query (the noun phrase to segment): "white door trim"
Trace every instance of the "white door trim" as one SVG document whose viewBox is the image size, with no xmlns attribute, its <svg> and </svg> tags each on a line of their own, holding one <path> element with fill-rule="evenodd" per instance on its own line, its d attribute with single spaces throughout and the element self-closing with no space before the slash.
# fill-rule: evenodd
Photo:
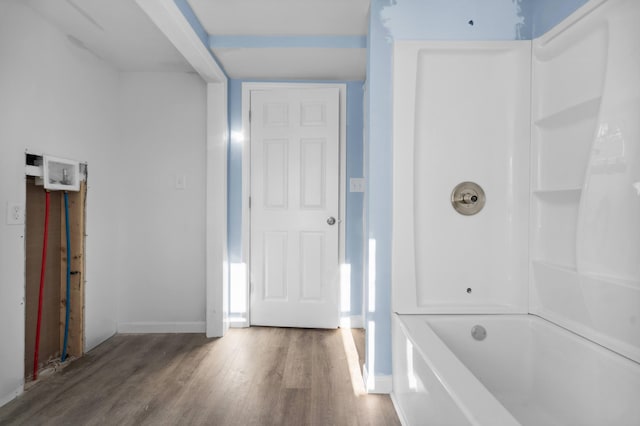
<svg viewBox="0 0 640 426">
<path fill-rule="evenodd" d="M 250 124 L 249 120 L 250 100 L 250 93 L 254 90 L 260 90 L 314 88 L 339 88 L 340 123 L 339 132 L 340 173 L 339 202 L 340 219 L 339 226 L 339 263 L 340 269 L 345 262 L 345 234 L 346 204 L 346 105 L 347 85 L 343 83 L 277 83 L 243 82 L 242 87 L 242 139 L 244 143 L 242 149 L 242 261 L 247 267 L 246 280 L 246 300 L 247 314 L 243 321 L 233 322 L 232 327 L 248 327 L 250 323 L 250 296 L 249 281 L 251 273 L 250 269 L 250 216 L 249 205 L 250 183 L 250 157 L 251 153 L 250 146 Z"/>
<path fill-rule="evenodd" d="M 206 173 L 206 223 L 205 302 L 206 333 L 207 337 L 220 337 L 224 335 L 229 327 L 228 296 L 229 291 L 227 243 L 227 170 L 228 134 L 227 107 L 227 83 L 207 83 L 207 112 Z"/>
</svg>

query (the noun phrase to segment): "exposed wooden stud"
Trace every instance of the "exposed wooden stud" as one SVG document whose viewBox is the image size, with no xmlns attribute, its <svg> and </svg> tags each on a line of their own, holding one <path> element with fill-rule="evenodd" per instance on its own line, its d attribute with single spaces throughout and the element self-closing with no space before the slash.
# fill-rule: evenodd
<svg viewBox="0 0 640 426">
<path fill-rule="evenodd" d="M 59 340 L 60 354 L 63 350 L 63 346 L 66 310 L 66 268 L 67 256 L 66 249 L 67 251 L 66 236 L 66 224 L 64 202 L 64 197 L 60 197 L 60 292 L 59 319 L 60 317 L 59 326 Z"/>
<path fill-rule="evenodd" d="M 84 295 L 85 259 L 84 255 L 85 251 L 85 227 L 86 183 L 81 181 L 80 192 L 69 193 L 70 229 L 70 238 L 72 251 L 71 268 L 71 292 L 70 321 L 68 343 L 68 355 L 78 357 L 83 354 L 84 346 Z"/>
<path fill-rule="evenodd" d="M 69 332 L 67 346 L 67 352 L 68 356 L 80 357 L 83 353 L 84 345 L 84 246 L 86 183 L 81 181 L 80 192 L 69 192 L 70 239 L 71 245 L 71 282 L 70 287 L 71 299 L 69 323 Z M 60 347 L 62 353 L 66 311 L 66 228 L 64 213 L 64 200 L 61 199 L 61 230 L 60 313 Z"/>
</svg>

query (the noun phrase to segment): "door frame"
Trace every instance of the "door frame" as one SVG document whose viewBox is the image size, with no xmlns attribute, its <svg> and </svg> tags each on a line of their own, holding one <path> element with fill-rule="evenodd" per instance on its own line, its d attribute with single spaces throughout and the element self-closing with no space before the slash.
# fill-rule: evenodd
<svg viewBox="0 0 640 426">
<path fill-rule="evenodd" d="M 205 251 L 206 255 L 205 268 L 205 329 L 207 337 L 223 337 L 229 328 L 229 283 L 227 241 L 227 165 L 229 140 L 228 135 L 228 96 L 227 81 L 222 82 L 208 82 L 206 90 L 207 95 L 206 172 L 206 211 L 205 225 L 206 231 Z"/>
<path fill-rule="evenodd" d="M 339 228 L 338 266 L 340 270 L 340 275 L 338 293 L 338 311 L 341 312 L 341 298 L 343 286 L 343 266 L 345 262 L 346 199 L 346 109 L 347 85 L 343 83 L 290 83 L 242 82 L 242 140 L 244 141 L 242 149 L 242 228 L 241 232 L 242 250 L 242 261 L 246 266 L 246 317 L 241 321 L 232 323 L 234 327 L 250 327 L 251 301 L 250 282 L 251 272 L 250 245 L 251 237 L 249 199 L 251 188 L 250 182 L 251 160 L 251 128 L 249 117 L 251 91 L 263 91 L 283 89 L 328 88 L 337 88 L 339 92 L 339 204 L 340 222 L 338 222 Z"/>
</svg>

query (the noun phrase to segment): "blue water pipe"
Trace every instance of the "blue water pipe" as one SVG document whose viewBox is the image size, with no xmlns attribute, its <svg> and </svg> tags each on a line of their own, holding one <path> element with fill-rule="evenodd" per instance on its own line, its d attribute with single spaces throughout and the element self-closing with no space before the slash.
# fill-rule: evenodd
<svg viewBox="0 0 640 426">
<path fill-rule="evenodd" d="M 66 271 L 66 301 L 65 324 L 64 336 L 62 353 L 61 357 L 61 361 L 64 362 L 67 356 L 67 347 L 69 326 L 70 306 L 70 270 L 71 258 L 70 235 L 69 215 L 68 198 L 68 194 L 65 190 L 64 195 L 65 218 L 66 230 L 66 250 L 67 254 Z"/>
</svg>

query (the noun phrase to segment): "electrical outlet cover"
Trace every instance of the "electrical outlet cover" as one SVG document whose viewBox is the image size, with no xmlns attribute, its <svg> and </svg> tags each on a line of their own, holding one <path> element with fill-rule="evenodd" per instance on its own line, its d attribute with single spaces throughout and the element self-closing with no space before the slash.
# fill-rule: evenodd
<svg viewBox="0 0 640 426">
<path fill-rule="evenodd" d="M 7 225 L 20 225 L 24 224 L 25 212 L 24 205 L 20 203 L 11 202 L 7 203 L 6 220 Z"/>
<path fill-rule="evenodd" d="M 355 192 L 364 192 L 365 190 L 365 182 L 364 178 L 350 178 L 350 192 L 354 193 Z"/>
</svg>

